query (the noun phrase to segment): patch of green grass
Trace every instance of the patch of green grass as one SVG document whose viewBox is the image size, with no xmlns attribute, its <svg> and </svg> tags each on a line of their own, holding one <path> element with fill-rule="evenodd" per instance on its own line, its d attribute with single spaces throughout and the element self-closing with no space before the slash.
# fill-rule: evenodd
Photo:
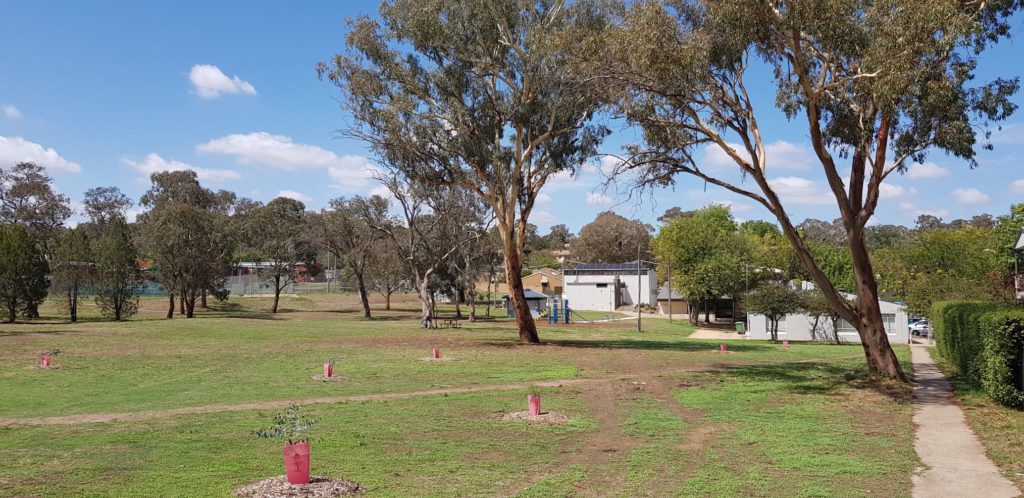
<svg viewBox="0 0 1024 498">
<path fill-rule="evenodd" d="M 532 497 L 544 498 L 542 497 L 560 497 L 573 496 L 575 493 L 575 485 L 584 480 L 587 475 L 587 468 L 581 465 L 572 465 L 551 476 L 545 478 L 531 485 L 514 496 L 523 498 Z"/>
</svg>

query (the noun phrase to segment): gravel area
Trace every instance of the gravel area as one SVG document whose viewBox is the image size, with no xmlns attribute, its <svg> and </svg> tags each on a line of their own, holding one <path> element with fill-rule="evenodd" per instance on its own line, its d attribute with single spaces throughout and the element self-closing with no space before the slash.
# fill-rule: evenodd
<svg viewBox="0 0 1024 498">
<path fill-rule="evenodd" d="M 289 483 L 285 475 L 280 475 L 262 481 L 241 486 L 234 490 L 235 496 L 251 498 L 327 498 L 349 496 L 362 494 L 365 490 L 358 484 L 342 479 L 333 479 L 325 477 L 312 477 L 309 484 L 297 485 Z"/>
<path fill-rule="evenodd" d="M 569 422 L 569 416 L 555 412 L 544 412 L 536 416 L 530 415 L 528 411 L 523 412 L 515 412 L 504 414 L 500 419 L 506 421 L 526 421 L 530 423 L 553 425 L 560 425 Z"/>
<path fill-rule="evenodd" d="M 341 375 L 334 375 L 331 377 L 327 377 L 322 374 L 318 374 L 311 377 L 311 379 L 315 381 L 326 382 L 336 382 L 349 380 L 348 377 Z"/>
</svg>

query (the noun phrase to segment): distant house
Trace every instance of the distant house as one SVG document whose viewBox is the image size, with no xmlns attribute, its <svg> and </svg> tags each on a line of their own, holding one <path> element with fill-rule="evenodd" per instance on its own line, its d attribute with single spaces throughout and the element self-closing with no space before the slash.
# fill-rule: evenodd
<svg viewBox="0 0 1024 498">
<path fill-rule="evenodd" d="M 563 270 L 564 297 L 569 300 L 570 309 L 583 310 L 613 311 L 622 306 L 655 305 L 657 296 L 657 277 L 653 266 L 643 263 L 638 266 L 637 262 L 630 263 L 582 263 L 571 269 Z"/>
<path fill-rule="evenodd" d="M 540 268 L 535 270 L 529 275 L 522 277 L 524 287 L 534 289 L 549 296 L 555 296 L 563 293 L 563 279 L 560 271 L 547 268 Z M 496 294 L 504 294 L 508 292 L 508 287 L 506 282 L 498 282 L 491 285 L 492 291 Z M 485 276 L 475 284 L 478 291 L 485 291 L 487 288 L 487 280 L 488 276 Z"/>
<path fill-rule="evenodd" d="M 552 256 L 562 264 L 565 265 L 566 261 L 572 259 L 573 255 L 570 249 L 566 248 L 561 249 L 555 249 L 550 251 Z"/>
<path fill-rule="evenodd" d="M 667 284 L 663 284 L 660 288 L 657 296 L 658 310 L 659 314 L 668 315 L 671 302 L 671 314 L 676 315 L 681 319 L 689 319 L 689 303 L 685 295 L 673 290 L 670 300 Z M 701 321 L 706 317 L 711 323 L 719 319 L 730 320 L 734 318 L 734 310 L 732 297 L 727 296 L 719 298 L 706 300 L 698 303 L 698 309 Z"/>
<path fill-rule="evenodd" d="M 545 294 L 537 292 L 530 288 L 526 288 L 524 292 L 528 306 L 531 311 L 531 315 L 535 317 L 537 316 L 546 309 L 549 297 Z M 510 304 L 509 297 L 506 293 L 502 299 L 507 312 L 507 316 L 511 318 L 515 316 L 514 308 Z"/>
<path fill-rule="evenodd" d="M 814 331 L 814 319 L 804 314 L 790 314 L 781 319 L 778 325 L 778 338 L 793 341 L 829 340 L 829 336 L 835 333 L 840 342 L 859 343 L 861 338 L 855 328 L 845 320 L 840 320 L 836 331 L 831 329 L 831 325 L 819 322 L 819 328 Z M 904 306 L 886 301 L 880 301 L 883 322 L 890 343 L 907 343 L 909 339 L 908 318 Z M 746 339 L 754 339 L 767 340 L 771 338 L 766 316 L 748 313 Z M 853 299 L 853 295 L 847 294 L 846 298 Z"/>
</svg>

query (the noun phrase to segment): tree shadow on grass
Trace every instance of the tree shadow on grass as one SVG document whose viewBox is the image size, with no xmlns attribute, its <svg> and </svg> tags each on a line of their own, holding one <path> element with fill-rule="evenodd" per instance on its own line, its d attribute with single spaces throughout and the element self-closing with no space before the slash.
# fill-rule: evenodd
<svg viewBox="0 0 1024 498">
<path fill-rule="evenodd" d="M 551 345 L 574 348 L 617 349 L 635 349 L 669 351 L 704 352 L 718 351 L 719 346 L 723 341 L 682 340 L 667 341 L 623 339 L 597 339 L 593 340 L 569 339 L 550 339 L 544 342 Z M 777 345 L 765 343 L 738 343 L 730 341 L 724 341 L 727 344 L 728 350 L 735 353 L 754 352 L 764 352 L 778 349 Z"/>
</svg>

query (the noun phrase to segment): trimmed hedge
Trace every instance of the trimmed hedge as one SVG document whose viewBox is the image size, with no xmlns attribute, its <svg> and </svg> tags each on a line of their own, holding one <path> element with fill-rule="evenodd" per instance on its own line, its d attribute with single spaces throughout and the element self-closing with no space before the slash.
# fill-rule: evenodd
<svg viewBox="0 0 1024 498">
<path fill-rule="evenodd" d="M 934 330 L 938 353 L 970 381 L 981 386 L 988 395 L 1004 405 L 1017 408 L 1024 408 L 1021 365 L 1024 359 L 1024 308 L 983 302 L 941 302 L 933 305 L 929 318 Z"/>
</svg>

